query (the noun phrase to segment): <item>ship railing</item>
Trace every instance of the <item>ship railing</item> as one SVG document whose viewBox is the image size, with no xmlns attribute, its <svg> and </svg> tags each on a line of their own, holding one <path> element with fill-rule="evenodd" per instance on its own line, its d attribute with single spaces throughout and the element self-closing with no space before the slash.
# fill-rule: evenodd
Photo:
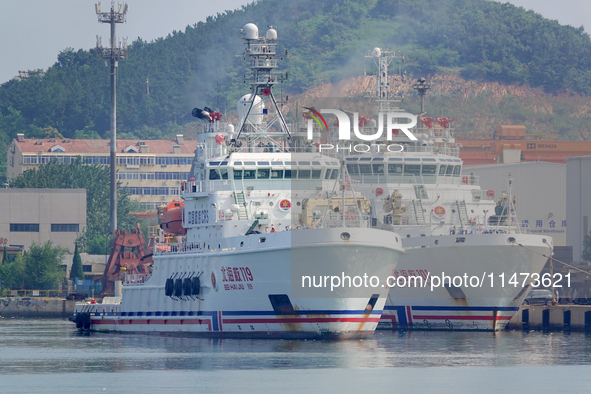
<svg viewBox="0 0 591 394">
<path fill-rule="evenodd" d="M 152 274 L 125 274 L 124 278 L 122 282 L 123 285 L 140 285 L 146 282 L 151 275 Z"/>
<path fill-rule="evenodd" d="M 494 194 L 493 192 L 492 194 L 490 190 L 473 190 L 471 191 L 472 195 L 472 198 L 473 202 L 484 201 L 493 201 L 494 199 Z"/>
<path fill-rule="evenodd" d="M 208 251 L 203 243 L 187 243 L 183 243 L 173 244 L 169 244 L 165 246 L 161 246 L 155 245 L 153 253 L 155 255 L 171 254 L 188 253 L 203 253 Z"/>
</svg>

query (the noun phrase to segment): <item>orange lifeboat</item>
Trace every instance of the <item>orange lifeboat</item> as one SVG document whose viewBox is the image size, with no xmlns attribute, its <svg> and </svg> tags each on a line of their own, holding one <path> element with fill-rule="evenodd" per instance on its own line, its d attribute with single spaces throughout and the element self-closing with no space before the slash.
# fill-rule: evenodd
<svg viewBox="0 0 591 394">
<path fill-rule="evenodd" d="M 184 207 L 184 203 L 180 201 L 173 201 L 165 208 L 163 210 L 161 214 L 160 224 L 160 228 L 169 234 L 178 235 L 186 235 L 186 230 L 182 226 L 183 215 Z"/>
</svg>

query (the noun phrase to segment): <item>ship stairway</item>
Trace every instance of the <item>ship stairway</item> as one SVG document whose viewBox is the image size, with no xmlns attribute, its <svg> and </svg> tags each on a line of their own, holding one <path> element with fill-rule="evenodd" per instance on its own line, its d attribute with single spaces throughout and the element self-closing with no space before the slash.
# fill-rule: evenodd
<svg viewBox="0 0 591 394">
<path fill-rule="evenodd" d="M 415 214 L 416 222 L 418 224 L 424 224 L 426 223 L 424 213 L 422 202 L 422 200 L 418 199 L 420 200 L 412 200 L 413 209 Z"/>
<path fill-rule="evenodd" d="M 460 201 L 456 200 L 456 205 L 459 218 L 460 226 L 461 224 L 462 229 L 466 229 L 469 225 L 469 217 L 468 217 L 466 205 L 465 200 Z"/>
<path fill-rule="evenodd" d="M 239 219 L 240 220 L 248 220 L 247 206 L 245 196 L 243 190 L 242 192 L 238 192 L 234 191 L 234 198 L 235 204 L 237 204 L 240 208 L 238 213 Z"/>
</svg>

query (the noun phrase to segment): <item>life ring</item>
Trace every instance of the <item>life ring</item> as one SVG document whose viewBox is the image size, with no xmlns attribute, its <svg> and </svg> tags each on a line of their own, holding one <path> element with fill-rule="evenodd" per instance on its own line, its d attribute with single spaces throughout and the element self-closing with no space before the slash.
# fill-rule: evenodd
<svg viewBox="0 0 591 394">
<path fill-rule="evenodd" d="M 384 190 L 383 189 L 378 187 L 377 189 L 376 187 L 376 197 L 377 197 L 383 194 Z"/>
<path fill-rule="evenodd" d="M 492 198 L 490 199 L 494 198 L 494 190 L 490 189 L 486 192 L 487 197 Z"/>
<path fill-rule="evenodd" d="M 271 94 L 271 89 L 269 88 L 264 88 L 262 91 L 263 96 L 270 96 Z"/>
<path fill-rule="evenodd" d="M 468 176 L 463 176 L 462 179 L 462 183 L 467 184 L 469 183 L 469 179 Z"/>
</svg>

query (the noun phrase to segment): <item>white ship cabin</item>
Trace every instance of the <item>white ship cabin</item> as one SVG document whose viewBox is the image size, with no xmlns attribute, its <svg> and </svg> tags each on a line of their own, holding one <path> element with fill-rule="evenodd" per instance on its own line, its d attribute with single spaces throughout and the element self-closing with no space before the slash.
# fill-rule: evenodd
<svg viewBox="0 0 591 394">
<path fill-rule="evenodd" d="M 328 208 L 330 201 L 340 202 L 339 185 L 340 166 L 338 160 L 315 153 L 261 152 L 259 153 L 236 152 L 223 156 L 219 156 L 204 161 L 195 171 L 195 178 L 182 184 L 182 196 L 185 201 L 185 207 L 183 227 L 187 229 L 187 243 L 199 242 L 204 239 L 232 237 L 257 233 L 265 233 L 285 231 L 308 227 L 314 227 L 307 218 L 318 214 L 319 205 Z M 347 198 L 345 211 L 357 209 L 352 198 Z M 310 212 L 313 207 L 316 211 Z"/>
<path fill-rule="evenodd" d="M 416 231 L 409 230 L 409 236 L 415 236 L 429 233 L 436 234 L 465 234 L 504 231 L 513 231 L 517 223 L 514 213 L 516 207 L 505 192 L 495 200 L 494 192 L 490 190 L 481 190 L 477 176 L 462 174 L 462 160 L 456 157 L 436 154 L 406 153 L 355 155 L 346 158 L 346 167 L 353 181 L 352 186 L 354 190 L 369 198 L 372 204 L 372 226 L 377 227 L 388 225 L 414 227 Z"/>
<path fill-rule="evenodd" d="M 354 155 L 346 158 L 346 164 L 348 172 L 353 179 L 365 183 L 395 183 L 418 184 L 477 184 L 477 177 L 461 178 L 462 163 L 461 159 L 451 156 L 430 154 L 426 155 L 405 153 L 396 155 Z"/>
</svg>

